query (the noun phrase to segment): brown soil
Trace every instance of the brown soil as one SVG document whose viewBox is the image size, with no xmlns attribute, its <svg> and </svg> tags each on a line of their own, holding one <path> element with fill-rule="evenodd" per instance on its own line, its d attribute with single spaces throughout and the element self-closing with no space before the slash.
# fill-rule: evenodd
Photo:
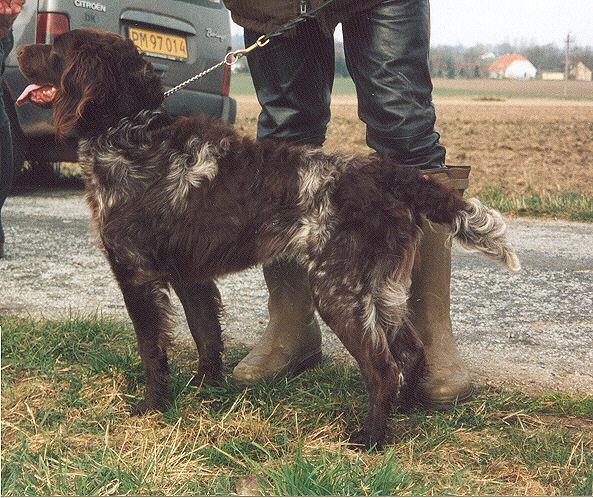
<svg viewBox="0 0 593 498">
<path fill-rule="evenodd" d="M 435 100 L 437 115 L 437 130 L 442 134 L 442 143 L 448 148 L 448 163 L 453 164 L 468 164 L 473 167 L 471 191 L 477 191 L 487 186 L 500 186 L 507 194 L 575 192 L 593 196 L 593 101 L 565 101 L 538 99 L 514 99 L 510 101 L 485 101 L 476 99 L 450 97 Z M 333 98 L 332 115 L 326 146 L 328 150 L 367 153 L 364 125 L 357 118 L 355 96 L 337 96 Z M 237 127 L 254 136 L 259 105 L 253 96 L 238 97 Z"/>
</svg>

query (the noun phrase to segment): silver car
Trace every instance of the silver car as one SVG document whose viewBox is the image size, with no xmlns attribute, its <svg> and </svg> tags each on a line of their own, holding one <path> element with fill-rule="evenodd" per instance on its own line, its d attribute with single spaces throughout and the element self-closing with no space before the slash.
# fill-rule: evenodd
<svg viewBox="0 0 593 498">
<path fill-rule="evenodd" d="M 68 30 L 84 27 L 97 28 L 117 33 L 132 40 L 161 75 L 166 89 L 170 88 L 222 60 L 230 49 L 231 39 L 229 14 L 220 0 L 162 0 L 156 1 L 134 0 L 28 0 L 13 27 L 16 45 L 50 42 L 56 36 Z M 76 160 L 75 143 L 61 144 L 55 140 L 51 123 L 51 111 L 30 105 L 15 108 L 14 102 L 27 85 L 16 64 L 16 51 L 12 51 L 7 61 L 4 82 L 5 105 L 12 125 L 16 171 L 20 170 L 25 160 L 41 163 Z M 165 100 L 165 108 L 175 116 L 202 113 L 221 118 L 225 122 L 234 122 L 236 109 L 235 100 L 229 97 L 230 69 L 227 65 L 174 93 Z"/>
</svg>

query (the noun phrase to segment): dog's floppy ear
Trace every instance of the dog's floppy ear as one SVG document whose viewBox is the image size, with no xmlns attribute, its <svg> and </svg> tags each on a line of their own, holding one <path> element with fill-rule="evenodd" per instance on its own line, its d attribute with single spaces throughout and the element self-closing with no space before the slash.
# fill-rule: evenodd
<svg viewBox="0 0 593 498">
<path fill-rule="evenodd" d="M 146 62 L 131 41 L 114 36 L 113 40 L 102 40 L 98 43 L 89 43 L 81 45 L 68 59 L 53 106 L 54 110 L 54 124 L 57 136 L 62 138 L 71 133 L 85 134 L 102 131 L 116 124 L 122 117 L 134 115 L 144 109 L 154 109 L 159 107 L 163 100 L 163 89 L 161 80 L 150 63 Z"/>
<path fill-rule="evenodd" d="M 59 88 L 53 106 L 53 123 L 58 137 L 63 138 L 72 132 L 82 120 L 92 118 L 85 115 L 92 105 L 105 101 L 108 96 L 109 91 L 106 85 L 115 84 L 111 68 L 103 58 L 99 57 L 94 47 L 86 47 L 82 46 L 77 52 L 66 68 L 62 75 Z"/>
</svg>

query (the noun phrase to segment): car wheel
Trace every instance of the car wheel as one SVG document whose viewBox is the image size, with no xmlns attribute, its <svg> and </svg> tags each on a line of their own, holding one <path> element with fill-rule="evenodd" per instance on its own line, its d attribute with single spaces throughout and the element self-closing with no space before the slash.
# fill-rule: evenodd
<svg viewBox="0 0 593 498">
<path fill-rule="evenodd" d="M 57 178 L 56 174 L 56 170 L 53 163 L 46 161 L 42 161 L 36 160 L 30 162 L 30 173 L 36 184 L 45 185 L 52 184 Z"/>
</svg>

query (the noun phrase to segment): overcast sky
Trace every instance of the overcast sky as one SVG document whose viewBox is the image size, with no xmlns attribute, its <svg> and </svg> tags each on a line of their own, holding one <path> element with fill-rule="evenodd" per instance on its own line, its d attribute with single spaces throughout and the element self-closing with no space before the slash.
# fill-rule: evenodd
<svg viewBox="0 0 593 498">
<path fill-rule="evenodd" d="M 578 45 L 593 45 L 593 0 L 431 0 L 432 20 L 432 45 L 460 43 L 464 45 L 473 45 L 479 43 L 521 42 L 522 40 L 539 44 L 554 43 L 560 46 L 570 30 Z"/>
<path fill-rule="evenodd" d="M 432 20 L 432 45 L 452 44 L 473 45 L 478 43 L 493 44 L 505 42 L 520 42 L 543 44 L 552 43 L 561 46 L 569 30 L 579 46 L 593 45 L 593 0 L 431 0 Z"/>
</svg>

